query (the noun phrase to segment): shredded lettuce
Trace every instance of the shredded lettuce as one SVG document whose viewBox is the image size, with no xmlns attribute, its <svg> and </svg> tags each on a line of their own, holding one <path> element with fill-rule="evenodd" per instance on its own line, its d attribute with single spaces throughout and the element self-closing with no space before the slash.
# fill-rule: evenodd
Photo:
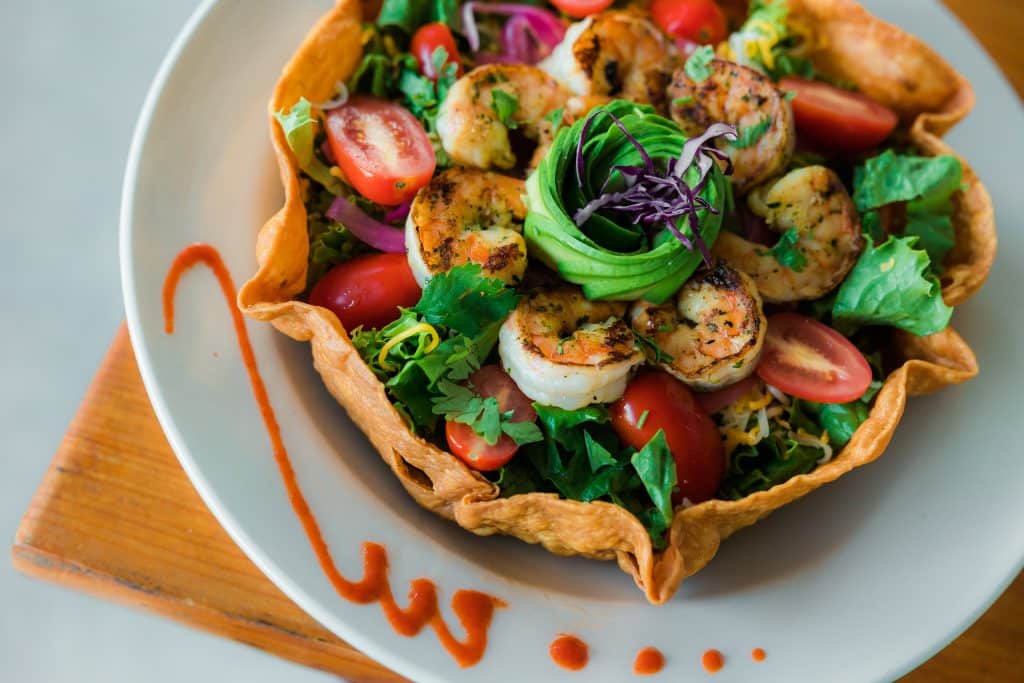
<svg viewBox="0 0 1024 683">
<path fill-rule="evenodd" d="M 944 303 L 939 282 L 928 270 L 930 261 L 926 252 L 914 248 L 918 237 L 893 237 L 879 247 L 869 243 L 856 264 L 837 292 L 832 311 L 832 326 L 847 335 L 865 325 L 890 325 L 920 336 L 938 333 L 948 325 L 953 309 Z"/>
<path fill-rule="evenodd" d="M 865 215 L 866 231 L 877 237 L 880 230 L 871 230 L 878 221 L 877 208 L 905 201 L 907 223 L 903 234 L 919 238 L 919 245 L 928 255 L 934 270 L 939 271 L 945 258 L 954 245 L 953 211 L 952 196 L 962 186 L 962 165 L 956 157 L 948 155 L 929 157 L 897 155 L 890 149 L 855 169 L 854 200 L 859 211 Z"/>
<path fill-rule="evenodd" d="M 795 53 L 801 39 L 794 32 L 787 22 L 789 11 L 786 0 L 753 0 L 747 19 L 738 31 L 734 32 L 728 39 L 728 47 L 732 60 L 742 65 L 762 71 L 777 81 L 784 77 L 793 75 L 808 78 L 817 77 L 816 73 L 809 61 Z"/>
<path fill-rule="evenodd" d="M 287 111 L 282 110 L 274 115 L 285 133 L 287 141 L 303 172 L 333 194 L 340 195 L 345 191 L 339 179 L 331 175 L 326 164 L 317 157 L 315 149 L 317 119 L 312 116 L 312 106 L 308 100 L 302 98 Z"/>
</svg>

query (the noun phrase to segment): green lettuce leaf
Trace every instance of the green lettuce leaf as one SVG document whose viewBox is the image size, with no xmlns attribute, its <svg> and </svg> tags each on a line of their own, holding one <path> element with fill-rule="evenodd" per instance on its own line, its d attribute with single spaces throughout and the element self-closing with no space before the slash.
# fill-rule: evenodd
<svg viewBox="0 0 1024 683">
<path fill-rule="evenodd" d="M 855 169 L 854 200 L 860 213 L 867 213 L 889 204 L 905 202 L 907 223 L 904 235 L 919 237 L 919 245 L 928 255 L 932 265 L 938 271 L 955 242 L 952 221 L 953 208 L 951 197 L 962 187 L 962 164 L 956 157 L 948 155 L 933 157 L 897 155 L 890 149 Z"/>
<path fill-rule="evenodd" d="M 287 141 L 303 172 L 333 194 L 338 195 L 343 194 L 344 189 L 340 180 L 331 175 L 327 166 L 316 156 L 315 149 L 316 130 L 317 120 L 311 116 L 312 105 L 304 98 L 302 98 L 288 110 L 275 113 L 275 117 L 285 133 Z"/>
<path fill-rule="evenodd" d="M 939 282 L 933 275 L 928 274 L 929 258 L 924 251 L 913 248 L 918 237 L 890 237 L 888 241 L 878 247 L 869 244 L 848 276 L 838 290 L 832 312 L 833 326 L 846 335 L 865 325 L 890 325 L 920 336 L 938 333 L 948 325 L 953 309 L 944 303 Z"/>
<path fill-rule="evenodd" d="M 655 436 L 639 451 L 632 456 L 630 461 L 659 513 L 666 527 L 672 523 L 672 494 L 677 484 L 677 478 L 675 461 L 668 447 L 663 429 L 659 429 Z"/>
<path fill-rule="evenodd" d="M 395 27 L 400 29 L 410 36 L 421 26 L 428 23 L 437 22 L 444 23 L 457 30 L 460 25 L 459 20 L 459 0 L 384 0 L 376 24 L 380 27 Z"/>
</svg>

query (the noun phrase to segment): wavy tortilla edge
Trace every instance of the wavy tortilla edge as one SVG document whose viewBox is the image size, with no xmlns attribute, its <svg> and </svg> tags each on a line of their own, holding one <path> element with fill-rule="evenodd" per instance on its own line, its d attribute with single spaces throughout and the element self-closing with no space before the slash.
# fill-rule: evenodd
<svg viewBox="0 0 1024 683">
<path fill-rule="evenodd" d="M 653 604 L 663 604 L 673 596 L 682 580 L 703 568 L 714 556 L 722 540 L 786 504 L 880 456 L 890 441 L 910 396 L 931 392 L 972 379 L 979 370 L 972 350 L 952 328 L 924 338 L 896 331 L 894 342 L 906 361 L 887 377 L 868 418 L 834 460 L 782 484 L 735 501 L 713 500 L 675 511 L 665 550 L 656 553 L 642 524 L 626 510 L 610 503 L 565 500 L 555 494 L 537 493 L 500 498 L 498 487 L 454 456 L 413 434 L 386 396 L 384 386 L 365 365 L 334 313 L 294 299 L 304 290 L 309 241 L 297 163 L 273 114 L 304 97 L 316 103 L 333 97 L 336 83 L 352 73 L 361 57 L 362 7 L 358 0 L 341 0 L 318 21 L 283 71 L 268 107 L 269 123 L 286 204 L 260 229 L 255 247 L 259 269 L 239 292 L 237 303 L 247 316 L 270 323 L 293 339 L 310 342 L 314 364 L 329 391 L 376 448 L 408 493 L 422 506 L 479 535 L 508 534 L 556 553 L 617 561 Z M 921 41 L 869 14 L 852 0 L 789 0 L 792 10 L 812 23 L 824 38 L 811 59 L 823 72 L 852 82 L 868 94 L 898 111 L 909 125 L 909 137 L 927 155 L 955 154 L 939 137 L 970 112 L 975 96 L 969 83 Z M 964 161 L 964 190 L 954 197 L 957 247 L 950 253 L 942 279 L 943 296 L 951 306 L 962 303 L 982 287 L 996 254 L 996 235 L 991 200 L 976 174 Z M 881 53 L 867 48 L 885 45 Z"/>
</svg>

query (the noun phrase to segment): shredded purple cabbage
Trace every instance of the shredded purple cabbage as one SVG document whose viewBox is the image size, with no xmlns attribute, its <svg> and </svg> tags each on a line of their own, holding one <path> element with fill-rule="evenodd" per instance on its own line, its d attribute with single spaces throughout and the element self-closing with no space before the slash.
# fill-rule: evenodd
<svg viewBox="0 0 1024 683">
<path fill-rule="evenodd" d="M 616 116 L 605 110 L 598 110 L 590 115 L 584 123 L 576 151 L 575 168 L 578 183 L 584 184 L 585 161 L 583 151 L 592 125 L 598 116 L 608 115 L 641 156 L 643 166 L 616 166 L 611 169 L 597 197 L 575 212 L 573 219 L 577 227 L 581 227 L 599 210 L 613 211 L 630 217 L 633 223 L 649 231 L 665 227 L 690 251 L 699 250 L 706 264 L 711 265 L 710 251 L 700 235 L 698 212 L 702 210 L 715 214 L 720 212 L 700 195 L 706 184 L 710 170 L 717 160 L 726 162 L 725 175 L 732 174 L 732 163 L 727 154 L 707 143 L 720 136 L 732 141 L 738 137 L 736 127 L 721 123 L 712 124 L 704 133 L 685 142 L 679 157 L 669 160 L 664 171 L 659 171 L 649 153 Z M 697 181 L 692 187 L 684 179 L 688 170 L 695 164 L 699 172 Z M 626 186 L 620 191 L 608 191 L 608 187 L 617 172 Z M 687 219 L 692 237 L 688 237 L 675 225 L 682 216 Z"/>
</svg>

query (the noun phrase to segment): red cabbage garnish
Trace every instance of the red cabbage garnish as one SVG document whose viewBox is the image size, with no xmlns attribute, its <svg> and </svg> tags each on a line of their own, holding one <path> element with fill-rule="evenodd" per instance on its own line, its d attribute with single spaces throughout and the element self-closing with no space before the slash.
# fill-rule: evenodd
<svg viewBox="0 0 1024 683">
<path fill-rule="evenodd" d="M 665 227 L 690 251 L 699 250 L 706 264 L 711 265 L 710 251 L 701 236 L 698 214 L 702 209 L 716 215 L 720 212 L 700 195 L 705 186 L 712 166 L 719 160 L 726 162 L 725 175 L 732 174 L 732 162 L 726 154 L 708 143 L 720 136 L 732 141 L 737 139 L 737 129 L 731 125 L 720 123 L 713 124 L 702 135 L 686 140 L 678 158 L 669 159 L 664 169 L 659 169 L 647 150 L 615 115 L 600 108 L 590 115 L 584 123 L 576 149 L 575 169 L 578 183 L 584 184 L 585 164 L 584 151 L 591 125 L 601 115 L 608 115 L 641 157 L 642 166 L 613 166 L 602 185 L 599 195 L 574 213 L 573 220 L 580 229 L 597 212 L 603 210 L 627 216 L 633 224 L 641 226 L 648 232 Z M 685 235 L 676 225 L 679 219 L 686 217 L 692 237 Z M 695 166 L 698 171 L 697 181 L 691 186 L 685 179 L 688 170 Z M 614 192 L 608 189 L 617 173 L 625 187 Z"/>
<path fill-rule="evenodd" d="M 502 53 L 496 55 L 486 54 L 476 55 L 481 63 L 516 63 L 535 64 L 548 55 L 561 41 L 565 35 L 566 27 L 559 17 L 552 12 L 536 7 L 513 3 L 488 3 L 471 1 L 464 4 L 462 10 L 463 32 L 473 53 L 479 52 L 481 45 L 479 32 L 475 17 L 476 13 L 504 15 L 509 17 L 504 27 L 501 38 Z"/>
<path fill-rule="evenodd" d="M 392 253 L 402 253 L 406 252 L 404 234 L 402 230 L 373 219 L 346 198 L 340 196 L 335 198 L 324 215 L 342 224 L 357 238 L 368 245 L 383 252 Z"/>
</svg>

